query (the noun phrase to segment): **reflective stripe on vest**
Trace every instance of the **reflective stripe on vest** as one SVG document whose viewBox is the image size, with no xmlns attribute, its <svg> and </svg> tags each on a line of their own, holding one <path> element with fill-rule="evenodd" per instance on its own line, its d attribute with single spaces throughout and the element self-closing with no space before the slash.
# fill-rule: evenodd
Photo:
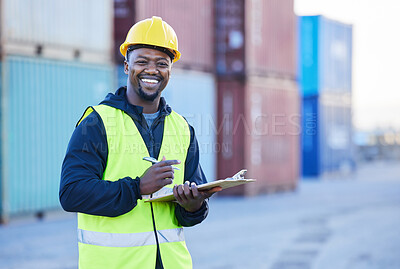
<svg viewBox="0 0 400 269">
<path fill-rule="evenodd" d="M 151 269 L 155 268 L 157 250 L 156 235 L 159 243 L 159 248 L 164 269 L 185 269 L 192 268 L 192 261 L 184 240 L 182 227 L 176 218 L 175 213 L 176 203 L 170 202 L 146 203 L 139 198 L 135 207 L 125 214 L 115 217 L 107 217 L 78 213 L 79 261 L 79 268 L 108 269 L 114 268 L 119 269 L 132 268 Z M 127 177 L 135 178 L 142 175 L 152 165 L 141 158 L 149 155 L 147 148 L 132 118 L 123 111 L 106 105 L 100 105 L 88 109 L 80 121 L 92 110 L 99 114 L 106 130 L 108 154 L 106 167 L 103 174 L 103 180 L 114 181 Z M 164 187 L 172 189 L 175 184 L 182 184 L 184 179 L 185 166 L 184 166 L 190 142 L 190 132 L 188 124 L 183 117 L 172 111 L 170 115 L 165 117 L 162 143 L 159 155 L 159 160 L 164 156 L 168 159 L 172 160 L 176 159 L 181 161 L 180 170 L 175 171 L 173 183 Z"/>
<path fill-rule="evenodd" d="M 78 228 L 78 242 L 86 244 L 108 247 L 134 247 L 150 245 L 155 245 L 156 243 L 154 232 L 132 233 L 107 233 L 91 231 L 83 230 Z M 178 228 L 174 229 L 162 230 L 157 230 L 158 238 L 160 244 L 165 243 L 184 241 L 183 228 Z"/>
</svg>

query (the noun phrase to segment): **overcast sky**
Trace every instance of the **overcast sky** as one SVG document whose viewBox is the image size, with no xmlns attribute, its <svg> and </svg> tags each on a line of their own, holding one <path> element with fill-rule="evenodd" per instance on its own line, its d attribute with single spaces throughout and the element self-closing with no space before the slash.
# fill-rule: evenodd
<svg viewBox="0 0 400 269">
<path fill-rule="evenodd" d="M 400 12 L 400 0 L 295 0 L 295 12 L 299 15 L 313 15 L 320 14 L 325 15 L 329 18 L 352 24 L 353 28 L 353 123 L 357 129 L 366 130 L 372 130 L 376 128 L 395 128 L 400 131 Z"/>
</svg>

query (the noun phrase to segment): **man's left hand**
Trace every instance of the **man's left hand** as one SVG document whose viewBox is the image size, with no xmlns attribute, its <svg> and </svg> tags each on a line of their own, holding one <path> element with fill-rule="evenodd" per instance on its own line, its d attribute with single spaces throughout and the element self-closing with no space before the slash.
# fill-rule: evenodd
<svg viewBox="0 0 400 269">
<path fill-rule="evenodd" d="M 190 212 L 194 212 L 200 209 L 205 199 L 209 198 L 215 193 L 220 191 L 223 189 L 220 187 L 215 187 L 209 190 L 205 191 L 199 191 L 196 184 L 193 181 L 191 184 L 187 180 L 184 184 L 180 185 L 174 185 L 173 192 L 174 196 L 178 202 L 186 211 Z"/>
</svg>

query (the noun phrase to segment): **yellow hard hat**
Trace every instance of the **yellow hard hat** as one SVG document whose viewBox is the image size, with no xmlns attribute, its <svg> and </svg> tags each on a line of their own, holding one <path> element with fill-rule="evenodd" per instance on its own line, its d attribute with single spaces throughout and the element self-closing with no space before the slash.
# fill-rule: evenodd
<svg viewBox="0 0 400 269">
<path fill-rule="evenodd" d="M 128 33 L 125 41 L 120 47 L 120 51 L 123 56 L 126 57 L 126 53 L 129 46 L 134 45 L 138 45 L 140 44 L 154 46 L 168 49 L 173 55 L 173 62 L 179 61 L 181 54 L 178 50 L 178 42 L 176 34 L 172 27 L 164 21 L 163 21 L 161 17 L 153 16 L 152 18 L 146 19 L 138 22 L 132 26 Z"/>
</svg>

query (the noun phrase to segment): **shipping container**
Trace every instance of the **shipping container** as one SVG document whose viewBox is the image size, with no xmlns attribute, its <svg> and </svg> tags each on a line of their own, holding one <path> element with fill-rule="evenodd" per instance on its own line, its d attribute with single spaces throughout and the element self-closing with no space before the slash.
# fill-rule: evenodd
<svg viewBox="0 0 400 269">
<path fill-rule="evenodd" d="M 352 139 L 352 120 L 351 99 L 350 95 L 345 93 L 341 94 L 324 93 L 318 96 L 303 97 L 302 139 L 302 175 L 306 177 L 314 177 L 327 174 L 334 172 L 347 172 L 352 171 L 355 167 L 355 154 Z"/>
<path fill-rule="evenodd" d="M 334 92 L 338 93 L 347 92 L 351 92 L 352 86 L 352 26 L 332 20 L 322 16 L 303 16 L 299 18 L 299 79 L 303 96 L 312 96 L 324 92 Z"/>
<path fill-rule="evenodd" d="M 219 180 L 233 175 L 240 170 L 244 168 L 245 160 L 245 151 L 244 147 L 245 139 L 245 130 L 243 126 L 243 123 L 245 119 L 245 104 L 244 100 L 245 96 L 245 82 L 240 80 L 226 79 L 219 79 L 217 83 L 217 96 L 218 106 L 217 104 L 218 118 L 217 133 L 218 157 L 217 168 L 218 166 L 217 177 Z"/>
<path fill-rule="evenodd" d="M 251 75 L 268 76 L 274 76 L 291 79 L 297 79 L 297 17 L 294 12 L 293 0 L 247 0 L 245 5 L 246 57 L 246 73 Z"/>
<path fill-rule="evenodd" d="M 347 172 L 354 169 L 354 148 L 352 140 L 352 135 L 353 131 L 352 122 L 351 95 L 347 93 L 339 94 L 332 94 L 326 93 L 319 96 L 320 116 L 320 130 L 321 134 L 320 139 L 320 149 L 321 171 L 323 174 L 337 171 L 342 172 Z"/>
<path fill-rule="evenodd" d="M 319 110 L 318 100 L 318 96 L 312 96 L 308 97 L 304 97 L 302 101 L 302 134 L 301 138 L 302 144 L 302 175 L 309 177 L 317 177 L 320 173 L 320 146 L 319 144 L 321 132 L 319 131 L 319 127 L 320 121 L 318 120 Z"/>
<path fill-rule="evenodd" d="M 15 215 L 33 213 L 60 208 L 58 196 L 61 168 L 62 163 L 70 137 L 78 120 L 87 106 L 98 104 L 113 87 L 113 68 L 109 65 L 100 65 L 84 64 L 70 61 L 66 62 L 33 57 L 7 55 L 3 60 L 1 82 L 1 134 L 2 138 L 1 165 L 1 216 L 3 220 Z"/>
<path fill-rule="evenodd" d="M 119 64 L 121 65 L 116 65 L 115 71 L 116 77 L 117 88 L 124 86 L 127 86 L 127 79 L 128 77 L 126 73 L 125 75 L 124 69 L 124 65 L 123 65 Z"/>
<path fill-rule="evenodd" d="M 131 0 L 114 0 L 114 46 L 113 50 L 114 60 L 116 64 L 123 64 L 124 58 L 120 52 L 119 48 L 121 44 L 125 41 L 127 34 L 130 28 L 134 25 L 135 21 L 135 2 Z"/>
<path fill-rule="evenodd" d="M 271 190 L 291 190 L 296 188 L 299 176 L 300 162 L 300 135 L 301 131 L 300 118 L 300 100 L 297 83 L 293 80 L 250 77 L 248 81 L 247 90 L 246 106 L 249 135 L 246 135 L 246 142 L 245 146 L 246 154 L 246 168 L 248 169 L 249 177 L 257 179 L 257 183 L 246 186 L 248 194 L 255 194 L 267 192 Z"/>
<path fill-rule="evenodd" d="M 196 136 L 198 142 L 200 154 L 200 163 L 209 182 L 216 179 L 216 159 L 218 148 L 216 135 L 217 121 L 215 80 L 213 75 L 209 73 L 175 69 L 174 67 L 171 78 L 166 88 L 162 94 L 173 110 L 185 117 L 188 122 L 194 127 Z"/>
<path fill-rule="evenodd" d="M 113 0 L 89 0 L 85 1 L 75 0 L 66 1 L 60 0 L 1 0 L 2 21 L 1 25 L 2 41 L 3 50 L 7 53 L 23 53 L 41 54 L 45 55 L 49 54 L 55 57 L 66 57 L 62 54 L 71 54 L 71 57 L 80 58 L 78 57 L 104 58 L 103 61 L 110 61 L 110 55 L 112 48 Z M 56 53 L 61 50 L 64 53 Z"/>
<path fill-rule="evenodd" d="M 176 0 L 162 1 L 164 0 L 136 0 L 136 20 L 139 21 L 154 16 L 158 16 L 171 25 L 177 34 L 179 45 L 179 50 L 182 54 L 181 59 L 173 65 L 182 69 L 191 69 L 210 72 L 214 70 L 214 57 L 213 48 L 214 36 L 213 1 L 209 0 L 196 1 Z"/>
<path fill-rule="evenodd" d="M 215 46 L 216 56 L 215 60 L 216 68 L 216 74 L 219 76 L 236 76 L 243 77 L 245 73 L 245 25 L 244 2 L 243 0 L 217 0 L 215 3 Z"/>
<path fill-rule="evenodd" d="M 278 190 L 295 189 L 299 175 L 299 163 L 300 149 L 299 145 L 300 127 L 299 95 L 297 85 L 294 80 L 278 79 L 250 76 L 245 84 L 236 81 L 219 81 L 218 85 L 219 105 L 219 123 L 218 142 L 221 148 L 218 158 L 218 173 L 220 178 L 231 176 L 241 169 L 248 169 L 247 177 L 257 179 L 256 183 L 248 184 L 226 190 L 220 195 L 253 195 Z"/>
</svg>

